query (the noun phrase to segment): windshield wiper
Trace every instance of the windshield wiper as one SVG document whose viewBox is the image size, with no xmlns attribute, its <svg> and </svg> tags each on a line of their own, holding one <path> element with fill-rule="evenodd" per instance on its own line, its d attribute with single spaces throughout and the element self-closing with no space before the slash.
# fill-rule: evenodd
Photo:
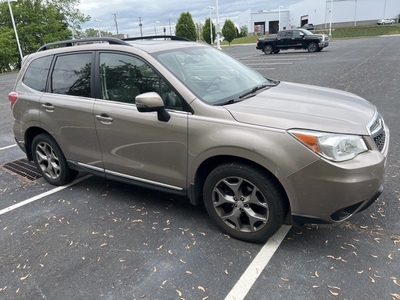
<svg viewBox="0 0 400 300">
<path fill-rule="evenodd" d="M 268 85 L 263 84 L 265 85 L 262 85 L 256 86 L 249 91 L 239 96 L 239 99 L 241 99 L 249 95 L 253 94 L 258 91 L 267 87 Z"/>
<path fill-rule="evenodd" d="M 220 106 L 227 105 L 242 101 L 243 100 L 235 99 L 231 99 L 229 100 L 228 100 L 222 103 L 217 104 L 213 104 L 216 106 Z"/>
</svg>

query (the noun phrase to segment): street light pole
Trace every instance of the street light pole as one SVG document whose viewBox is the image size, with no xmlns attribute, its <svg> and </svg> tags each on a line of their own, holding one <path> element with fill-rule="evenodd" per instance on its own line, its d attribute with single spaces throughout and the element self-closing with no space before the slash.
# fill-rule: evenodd
<svg viewBox="0 0 400 300">
<path fill-rule="evenodd" d="M 101 21 L 102 20 L 96 19 L 95 22 L 97 23 L 98 31 L 98 35 L 101 39 L 101 33 L 99 25 Z"/>
<path fill-rule="evenodd" d="M 210 44 L 213 45 L 213 40 L 212 27 L 211 14 L 211 10 L 215 8 L 212 6 L 208 6 L 207 8 L 209 9 L 210 15 Z"/>
<path fill-rule="evenodd" d="M 217 49 L 220 50 L 221 50 L 220 43 L 220 36 L 219 19 L 219 13 L 218 4 L 218 0 L 216 0 L 216 19 L 217 35 Z"/>
<path fill-rule="evenodd" d="M 281 17 L 281 13 L 279 12 L 281 12 L 281 8 L 283 8 L 283 6 L 279 6 L 278 13 L 278 31 L 282 30 L 281 29 L 280 21 Z"/>
<path fill-rule="evenodd" d="M 329 33 L 329 37 L 331 37 L 332 29 L 332 23 L 333 7 L 333 0 L 331 0 L 331 5 L 330 20 Z"/>
<path fill-rule="evenodd" d="M 11 18 L 15 35 L 17 42 L 19 52 L 22 62 L 23 56 L 20 44 L 18 35 L 12 10 L 10 2 L 12 1 L 15 2 L 18 0 L 7 0 L 9 8 Z"/>
</svg>

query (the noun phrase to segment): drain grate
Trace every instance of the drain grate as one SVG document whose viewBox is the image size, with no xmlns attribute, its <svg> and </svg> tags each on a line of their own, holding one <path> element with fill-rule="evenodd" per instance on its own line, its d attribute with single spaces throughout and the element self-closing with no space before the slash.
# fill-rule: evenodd
<svg viewBox="0 0 400 300">
<path fill-rule="evenodd" d="M 19 175 L 31 181 L 33 181 L 42 177 L 42 175 L 38 172 L 36 167 L 34 163 L 29 161 L 25 158 L 21 158 L 23 159 L 16 160 L 2 165 L 2 169 L 3 168 L 11 172 L 11 173 Z"/>
</svg>

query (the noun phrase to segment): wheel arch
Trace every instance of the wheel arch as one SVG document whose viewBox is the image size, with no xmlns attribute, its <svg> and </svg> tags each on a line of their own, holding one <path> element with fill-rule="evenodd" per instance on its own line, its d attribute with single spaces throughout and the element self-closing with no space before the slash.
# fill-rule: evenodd
<svg viewBox="0 0 400 300">
<path fill-rule="evenodd" d="M 30 127 L 30 128 L 26 130 L 24 139 L 25 143 L 26 154 L 29 161 L 33 161 L 32 144 L 34 138 L 38 135 L 44 133 L 48 134 L 51 136 L 47 131 L 42 128 L 34 126 L 35 127 Z"/>
<path fill-rule="evenodd" d="M 246 158 L 239 157 L 231 155 L 219 155 L 210 157 L 202 162 L 197 169 L 194 180 L 194 185 L 191 186 L 190 200 L 192 204 L 197 204 L 203 202 L 203 189 L 205 181 L 208 175 L 218 166 L 227 163 L 239 163 L 246 164 L 250 166 L 259 170 L 264 173 L 268 176 L 270 180 L 274 181 L 279 188 L 281 192 L 285 195 L 285 204 L 288 209 L 290 207 L 290 203 L 286 191 L 281 183 L 275 175 L 269 170 L 263 166 L 258 163 Z"/>
</svg>

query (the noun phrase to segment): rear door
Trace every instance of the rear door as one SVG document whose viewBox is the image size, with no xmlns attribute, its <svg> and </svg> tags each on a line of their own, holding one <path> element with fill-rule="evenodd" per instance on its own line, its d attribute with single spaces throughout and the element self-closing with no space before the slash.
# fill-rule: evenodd
<svg viewBox="0 0 400 300">
<path fill-rule="evenodd" d="M 277 39 L 277 45 L 279 48 L 283 48 L 287 47 L 289 48 L 293 46 L 294 46 L 293 33 L 291 30 L 286 30 L 288 31 L 283 31 L 279 32 Z"/>
<path fill-rule="evenodd" d="M 84 164 L 101 171 L 102 170 L 101 153 L 96 133 L 93 115 L 93 110 L 94 100 L 91 96 L 92 82 L 91 70 L 92 66 L 92 52 L 80 52 L 69 54 L 56 56 L 53 63 L 48 86 L 48 92 L 44 93 L 40 100 L 40 120 L 42 128 L 49 132 L 57 141 L 67 159 Z"/>
<path fill-rule="evenodd" d="M 111 178 L 115 176 L 129 180 L 138 181 L 144 184 L 151 184 L 164 188 L 182 190 L 186 187 L 187 159 L 187 131 L 188 113 L 182 109 L 182 99 L 161 76 L 156 73 L 146 62 L 133 55 L 124 53 L 102 52 L 98 54 L 101 94 L 101 99 L 95 100 L 94 113 L 97 132 L 102 152 L 102 158 L 107 176 Z M 135 97 L 140 94 L 151 91 L 157 92 L 163 99 L 171 116 L 169 122 L 162 122 L 158 120 L 157 113 L 139 113 L 135 104 Z"/>
</svg>

